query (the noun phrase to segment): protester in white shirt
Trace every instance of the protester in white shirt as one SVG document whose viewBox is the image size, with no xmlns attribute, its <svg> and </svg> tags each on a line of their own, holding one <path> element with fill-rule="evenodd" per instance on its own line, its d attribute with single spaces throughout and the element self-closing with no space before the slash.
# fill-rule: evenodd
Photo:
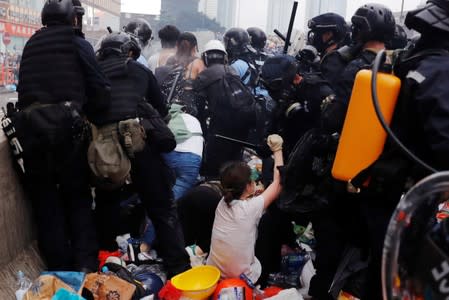
<svg viewBox="0 0 449 300">
<path fill-rule="evenodd" d="M 283 139 L 277 135 L 270 135 L 267 142 L 273 152 L 275 164 L 273 181 L 260 196 L 255 196 L 256 186 L 255 182 L 251 177 L 251 170 L 244 162 L 231 163 L 223 168 L 220 177 L 224 195 L 216 210 L 211 242 L 210 254 L 206 263 L 215 266 L 220 269 L 223 278 L 237 278 L 243 273 L 255 283 L 261 274 L 261 264 L 255 256 L 255 244 L 257 236 L 257 227 L 265 209 L 278 197 L 281 191 L 281 182 L 278 167 L 283 165 L 282 147 Z"/>
</svg>

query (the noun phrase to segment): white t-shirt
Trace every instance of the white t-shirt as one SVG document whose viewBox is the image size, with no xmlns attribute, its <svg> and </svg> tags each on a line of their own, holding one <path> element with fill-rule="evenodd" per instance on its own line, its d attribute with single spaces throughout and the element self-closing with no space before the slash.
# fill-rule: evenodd
<svg viewBox="0 0 449 300">
<path fill-rule="evenodd" d="M 154 73 L 156 68 L 159 67 L 159 61 L 160 53 L 156 53 L 150 57 L 148 61 L 148 65 L 151 71 Z"/>
<path fill-rule="evenodd" d="M 149 66 L 148 67 L 148 63 L 147 61 L 143 55 L 140 55 L 138 59 L 137 58 L 137 62 L 138 62 L 144 66 L 148 68 Z"/>
<path fill-rule="evenodd" d="M 217 266 L 220 270 L 223 278 L 237 278 L 244 272 L 253 282 L 257 281 L 261 273 L 261 265 L 255 256 L 255 246 L 257 235 L 257 227 L 264 210 L 264 200 L 262 196 L 258 196 L 247 200 L 233 200 L 228 207 L 223 198 L 218 205 L 215 214 L 215 218 L 212 233 L 210 253 L 206 264 Z"/>
<path fill-rule="evenodd" d="M 154 74 L 156 69 L 156 68 L 160 67 L 162 62 L 162 65 L 165 65 L 168 59 L 172 56 L 176 54 L 176 48 L 167 48 L 163 49 L 159 52 L 151 56 L 148 61 L 148 65 L 150 69 Z"/>
<path fill-rule="evenodd" d="M 193 153 L 201 157 L 202 157 L 204 140 L 202 136 L 202 131 L 200 122 L 196 118 L 189 114 L 183 113 L 181 115 L 184 121 L 187 130 L 196 135 L 191 137 L 183 142 L 178 144 L 177 145 L 174 151 L 179 152 L 184 152 Z"/>
</svg>

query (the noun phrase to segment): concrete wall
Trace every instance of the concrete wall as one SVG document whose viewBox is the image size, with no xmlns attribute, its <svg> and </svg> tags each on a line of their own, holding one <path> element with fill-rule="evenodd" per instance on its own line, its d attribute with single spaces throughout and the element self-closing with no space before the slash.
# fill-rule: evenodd
<svg viewBox="0 0 449 300">
<path fill-rule="evenodd" d="M 33 279 L 37 277 L 44 266 L 42 261 L 38 254 L 36 245 L 33 241 L 34 237 L 30 203 L 26 199 L 18 178 L 12 166 L 8 142 L 0 128 L 0 299 L 15 299 L 14 296 L 16 277 L 17 272 L 21 270 L 28 276 Z"/>
</svg>

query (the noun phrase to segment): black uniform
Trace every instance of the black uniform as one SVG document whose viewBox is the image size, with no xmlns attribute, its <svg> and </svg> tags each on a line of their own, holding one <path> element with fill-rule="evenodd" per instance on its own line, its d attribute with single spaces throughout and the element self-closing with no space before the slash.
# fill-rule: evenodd
<svg viewBox="0 0 449 300">
<path fill-rule="evenodd" d="M 201 104 L 199 109 L 200 119 L 206 139 L 206 149 L 204 157 L 204 175 L 210 178 L 218 178 L 220 168 L 222 164 L 230 161 L 241 160 L 242 154 L 242 146 L 214 137 L 218 134 L 240 140 L 246 141 L 249 133 L 249 128 L 242 128 L 240 120 L 234 120 L 226 119 L 227 114 L 223 114 L 219 109 L 228 105 L 219 102 L 222 98 L 220 94 L 223 89 L 222 79 L 226 72 L 234 72 L 232 68 L 219 64 L 214 64 L 199 74 L 194 85 L 195 90 L 207 102 Z M 209 118 L 209 124 L 205 124 Z M 205 109 L 207 103 L 207 111 Z"/>
<path fill-rule="evenodd" d="M 309 130 L 320 126 L 321 102 L 334 93 L 327 81 L 322 78 L 320 74 L 314 73 L 309 74 L 304 74 L 301 83 L 295 89 L 292 101 L 278 105 L 276 109 L 278 111 L 276 120 L 272 122 L 277 129 L 271 132 L 279 132 L 284 140 L 284 152 L 287 158 L 293 148 L 303 135 Z M 289 111 L 289 106 L 295 103 L 301 104 L 298 109 Z"/>
<path fill-rule="evenodd" d="M 335 90 L 338 81 L 342 74 L 342 73 L 350 61 L 349 61 L 336 50 L 328 53 L 322 58 L 319 68 L 322 75 L 329 83 Z"/>
<path fill-rule="evenodd" d="M 447 155 L 449 148 L 449 105 L 447 101 L 447 96 L 449 57 L 449 44 L 435 40 L 422 40 L 408 57 L 414 56 L 416 58 L 402 62 L 395 68 L 395 72 L 400 78 L 402 82 L 401 91 L 392 124 L 392 129 L 409 150 L 437 170 L 447 170 L 449 166 L 449 159 Z M 361 211 L 369 233 L 369 243 L 371 251 L 371 260 L 366 292 L 367 299 L 376 299 L 380 294 L 380 270 L 384 237 L 392 214 L 405 188 L 406 182 L 417 182 L 430 173 L 408 159 L 391 141 L 387 141 L 385 149 L 379 160 L 375 163 L 371 172 L 372 180 L 368 188 L 362 191 Z"/>
<path fill-rule="evenodd" d="M 376 53 L 370 50 L 363 50 L 357 57 L 348 64 L 334 86 L 335 96 L 336 94 L 335 101 L 331 103 L 323 110 L 322 119 L 324 128 L 330 132 L 341 132 L 344 122 L 356 75 L 361 69 L 369 69 L 376 55 Z"/>
<path fill-rule="evenodd" d="M 81 121 L 75 116 L 83 112 L 95 112 L 106 108 L 109 103 L 109 83 L 99 70 L 92 47 L 83 37 L 70 26 L 60 25 L 43 28 L 35 33 L 26 44 L 23 54 L 19 73 L 18 104 L 25 123 L 23 135 L 25 170 L 25 178 L 28 192 L 33 204 L 37 222 L 39 246 L 50 270 L 69 270 L 87 268 L 94 270 L 97 265 L 97 244 L 91 214 L 92 197 L 89 188 L 85 141 L 73 138 L 73 127 L 76 121 Z"/>
<path fill-rule="evenodd" d="M 316 264 L 317 274 L 312 278 L 310 287 L 309 294 L 320 299 L 326 299 L 329 297 L 327 292 L 334 278 L 335 273 L 340 262 L 346 245 L 349 243 L 353 246 L 366 249 L 366 238 L 363 236 L 366 231 L 365 223 L 360 216 L 360 200 L 358 196 L 350 195 L 341 190 L 339 186 L 335 185 L 335 189 L 332 194 L 328 199 L 329 203 L 327 207 L 310 215 L 315 232 L 317 257 Z M 348 64 L 338 79 L 335 86 L 336 99 L 325 107 L 321 116 L 324 129 L 329 133 L 341 132 L 344 122 L 356 75 L 360 70 L 369 68 L 376 54 L 369 50 L 363 50 L 357 57 Z"/>
<path fill-rule="evenodd" d="M 133 187 L 138 194 L 147 212 L 155 227 L 158 240 L 158 250 L 171 277 L 189 268 L 189 259 L 184 247 L 184 240 L 173 198 L 172 189 L 173 177 L 156 146 L 151 145 L 151 133 L 148 133 L 149 141 L 141 152 L 135 153 L 135 157 L 131 161 L 131 175 Z M 109 110 L 91 119 L 97 125 L 103 125 L 138 117 L 138 105 L 143 101 L 147 101 L 158 110 L 161 116 L 166 116 L 167 110 L 155 79 L 151 71 L 137 62 L 122 55 L 111 54 L 99 62 L 101 68 L 112 83 L 111 98 L 111 105 Z M 101 244 L 105 249 L 116 250 L 115 237 L 118 233 L 119 227 L 115 222 L 119 218 L 120 208 L 120 191 L 103 191 L 97 188 L 96 195 L 96 213 Z"/>
</svg>

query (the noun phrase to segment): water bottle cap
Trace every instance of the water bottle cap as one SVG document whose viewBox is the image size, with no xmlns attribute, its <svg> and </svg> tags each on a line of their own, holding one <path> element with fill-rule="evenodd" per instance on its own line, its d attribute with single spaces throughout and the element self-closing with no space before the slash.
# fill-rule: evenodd
<svg viewBox="0 0 449 300">
<path fill-rule="evenodd" d="M 107 273 L 109 270 L 107 266 L 103 266 L 102 268 L 102 272 L 105 273 Z"/>
</svg>

